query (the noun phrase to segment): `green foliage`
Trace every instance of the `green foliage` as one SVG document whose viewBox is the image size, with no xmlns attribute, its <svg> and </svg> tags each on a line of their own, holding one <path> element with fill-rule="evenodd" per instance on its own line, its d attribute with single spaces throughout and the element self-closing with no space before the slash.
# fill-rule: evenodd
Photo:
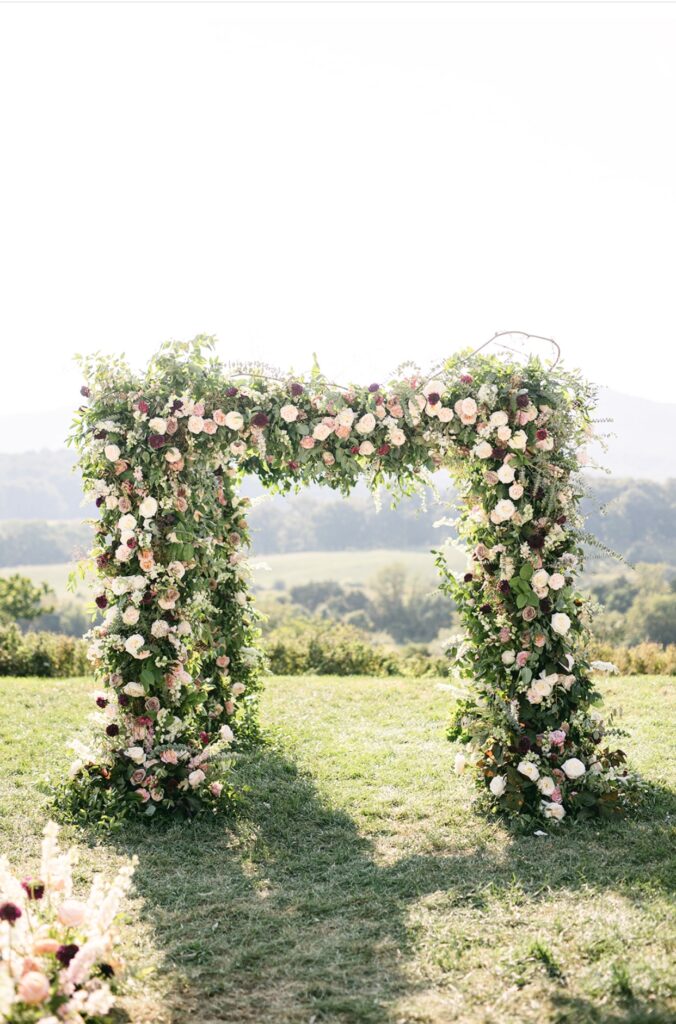
<svg viewBox="0 0 676 1024">
<path fill-rule="evenodd" d="M 37 585 L 21 574 L 15 573 L 8 577 L 0 577 L 0 622 L 11 622 L 22 621 L 29 622 L 44 613 L 52 611 L 48 603 L 48 598 L 54 593 L 46 583 Z"/>
<path fill-rule="evenodd" d="M 89 670 L 86 654 L 86 645 L 83 641 L 67 636 L 45 632 L 23 632 L 14 624 L 0 626 L 0 676 L 78 677 L 86 675 Z"/>
</svg>

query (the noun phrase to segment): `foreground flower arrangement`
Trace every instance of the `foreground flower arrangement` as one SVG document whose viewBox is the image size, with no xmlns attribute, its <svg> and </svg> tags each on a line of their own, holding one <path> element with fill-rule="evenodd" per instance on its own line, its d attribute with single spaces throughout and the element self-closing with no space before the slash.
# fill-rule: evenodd
<svg viewBox="0 0 676 1024">
<path fill-rule="evenodd" d="M 94 359 L 84 362 L 86 404 L 79 411 L 73 434 L 85 483 L 100 512 L 93 555 L 99 575 L 96 603 L 105 613 L 103 625 L 92 631 L 90 655 L 102 687 L 95 696 L 99 741 L 93 751 L 82 750 L 73 770 L 72 790 L 77 807 L 88 816 L 195 812 L 206 805 L 215 809 L 233 796 L 227 773 L 233 750 L 255 738 L 261 654 L 246 565 L 248 501 L 236 492 L 243 474 L 255 474 L 267 487 L 284 491 L 314 481 L 347 493 L 361 477 L 374 489 L 384 484 L 399 493 L 411 493 L 435 468 L 450 467 L 462 491 L 461 532 L 471 553 L 471 567 L 461 579 L 453 578 L 438 555 L 444 588 L 455 597 L 467 634 L 451 651 L 473 694 L 458 710 L 451 736 L 472 742 L 478 753 L 472 763 L 488 799 L 499 809 L 558 821 L 566 814 L 607 814 L 622 807 L 625 789 L 624 755 L 603 746 L 604 723 L 590 707 L 596 697 L 584 653 L 588 611 L 574 584 L 582 559 L 577 456 L 589 437 L 594 392 L 577 374 L 546 371 L 537 359 L 523 365 L 488 356 L 455 355 L 429 380 L 417 373 L 386 385 L 338 388 L 315 371 L 310 379 L 271 377 L 259 369 L 230 370 L 209 354 L 210 339 L 166 345 L 140 376 L 121 361 Z"/>
<path fill-rule="evenodd" d="M 37 877 L 20 879 L 13 874 L 6 859 L 0 859 L 0 1019 L 8 1024 L 84 1024 L 107 1021 L 115 1002 L 112 986 L 120 973 L 121 964 L 116 955 L 114 923 L 122 901 L 131 883 L 133 864 L 123 867 L 109 886 L 99 876 L 95 876 L 88 899 L 82 901 L 73 895 L 72 870 L 76 851 L 64 853 L 59 849 L 57 825 L 50 823 L 45 827 L 40 871 Z"/>
</svg>

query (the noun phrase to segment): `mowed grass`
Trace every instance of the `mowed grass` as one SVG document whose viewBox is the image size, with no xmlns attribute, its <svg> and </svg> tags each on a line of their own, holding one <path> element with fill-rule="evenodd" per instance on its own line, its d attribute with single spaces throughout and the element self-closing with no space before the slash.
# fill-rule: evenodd
<svg viewBox="0 0 676 1024">
<path fill-rule="evenodd" d="M 66 830 L 65 838 L 81 846 L 80 876 L 87 879 L 95 868 L 111 872 L 122 856 L 139 854 L 136 893 L 121 933 L 134 975 L 125 1006 L 134 1024 L 358 1024 L 420 1024 L 526 1022 L 571 1024 L 674 1021 L 668 975 L 674 935 L 669 780 L 673 778 L 673 684 L 664 677 L 624 678 L 604 685 L 610 706 L 622 705 L 631 761 L 653 785 L 651 801 L 636 818 L 611 825 L 579 825 L 538 836 L 510 831 L 502 822 L 482 818 L 472 808 L 472 783 L 452 773 L 454 749 L 443 737 L 452 694 L 440 681 L 311 678 L 270 679 L 262 706 L 269 744 L 242 761 L 237 773 L 248 791 L 236 820 L 199 820 L 184 825 L 133 827 L 109 837 Z M 49 777 L 59 778 L 69 760 L 63 739 L 86 727 L 88 681 L 0 680 L 0 847 L 17 863 L 33 866 L 49 807 Z"/>
</svg>

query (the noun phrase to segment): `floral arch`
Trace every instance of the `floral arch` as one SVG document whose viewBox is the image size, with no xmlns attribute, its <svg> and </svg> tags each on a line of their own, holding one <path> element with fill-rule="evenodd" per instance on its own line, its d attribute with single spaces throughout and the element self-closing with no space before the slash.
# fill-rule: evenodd
<svg viewBox="0 0 676 1024">
<path fill-rule="evenodd" d="M 94 751 L 82 750 L 72 772 L 71 795 L 88 816 L 194 813 L 206 805 L 216 810 L 232 795 L 226 770 L 231 750 L 255 741 L 262 655 L 246 565 L 248 500 L 237 493 L 241 476 L 255 473 L 264 485 L 284 492 L 314 481 L 347 493 L 360 478 L 374 488 L 384 484 L 398 494 L 410 493 L 434 468 L 449 467 L 462 493 L 459 529 L 473 561 L 464 578 L 453 577 L 439 554 L 443 590 L 455 598 L 467 635 L 453 653 L 460 673 L 470 681 L 470 696 L 457 707 L 451 734 L 472 744 L 475 779 L 494 808 L 546 819 L 616 813 L 623 805 L 623 752 L 607 750 L 584 649 L 589 612 L 574 583 L 583 561 L 577 452 L 588 438 L 594 391 L 578 374 L 480 352 L 455 354 L 430 380 L 415 372 L 384 385 L 342 388 L 328 382 L 316 368 L 309 378 L 271 378 L 258 367 L 230 368 L 214 357 L 212 339 L 200 337 L 190 343 L 167 343 L 139 375 L 123 361 L 95 356 L 83 361 L 86 403 L 78 412 L 72 433 L 86 487 L 99 508 L 93 553 L 98 575 L 96 603 L 104 612 L 104 623 L 91 632 L 90 656 L 97 671 L 98 740 Z"/>
</svg>

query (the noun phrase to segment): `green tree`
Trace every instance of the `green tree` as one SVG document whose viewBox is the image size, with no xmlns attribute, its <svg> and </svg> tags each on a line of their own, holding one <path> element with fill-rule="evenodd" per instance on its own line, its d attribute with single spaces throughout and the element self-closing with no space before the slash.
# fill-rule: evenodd
<svg viewBox="0 0 676 1024">
<path fill-rule="evenodd" d="M 44 613 L 51 612 L 53 607 L 47 601 L 54 593 L 47 583 L 36 585 L 27 577 L 17 573 L 5 578 L 0 578 L 0 622 L 30 622 Z"/>
<path fill-rule="evenodd" d="M 671 644 L 676 643 L 676 593 L 672 592 L 645 595 L 636 601 L 627 615 L 627 630 L 629 638 L 633 642 L 651 641 L 662 644 Z"/>
</svg>

